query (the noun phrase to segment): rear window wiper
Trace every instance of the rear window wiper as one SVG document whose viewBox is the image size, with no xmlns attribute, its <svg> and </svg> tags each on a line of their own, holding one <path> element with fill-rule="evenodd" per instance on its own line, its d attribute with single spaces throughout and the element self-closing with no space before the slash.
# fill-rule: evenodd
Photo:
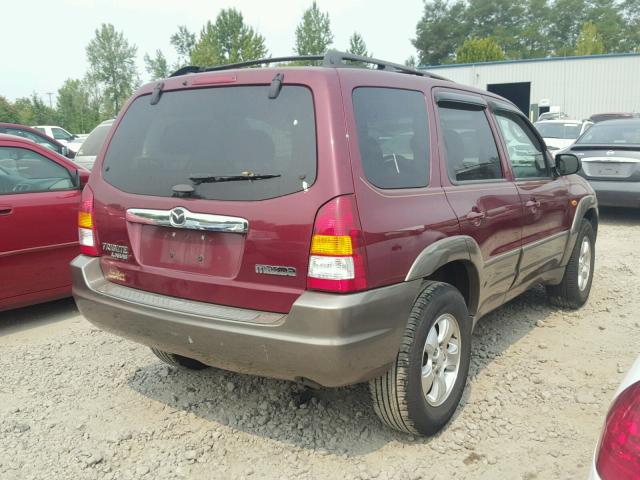
<svg viewBox="0 0 640 480">
<path fill-rule="evenodd" d="M 193 174 L 188 177 L 196 186 L 204 183 L 213 183 L 234 181 L 255 180 L 260 180 L 281 177 L 281 174 L 258 174 L 246 171 L 239 175 L 217 176 L 206 174 Z"/>
</svg>

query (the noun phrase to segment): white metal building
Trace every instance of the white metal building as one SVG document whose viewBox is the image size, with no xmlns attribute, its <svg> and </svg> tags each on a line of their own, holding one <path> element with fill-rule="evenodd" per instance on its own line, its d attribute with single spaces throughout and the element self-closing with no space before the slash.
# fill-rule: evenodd
<svg viewBox="0 0 640 480">
<path fill-rule="evenodd" d="M 510 99 L 534 121 L 538 114 L 547 111 L 559 111 L 567 113 L 571 118 L 584 119 L 595 113 L 614 112 L 640 112 L 640 53 L 630 53 L 572 57 L 561 57 L 480 63 L 476 64 L 456 64 L 426 67 L 428 70 L 460 83 L 491 91 Z"/>
</svg>

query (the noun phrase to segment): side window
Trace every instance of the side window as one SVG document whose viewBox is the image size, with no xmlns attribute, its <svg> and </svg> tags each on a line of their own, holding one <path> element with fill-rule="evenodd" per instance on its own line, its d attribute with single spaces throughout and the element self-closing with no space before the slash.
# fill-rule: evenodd
<svg viewBox="0 0 640 480">
<path fill-rule="evenodd" d="M 451 103 L 449 104 L 439 105 L 439 114 L 444 142 L 444 150 L 449 177 L 453 182 L 494 180 L 503 178 L 503 173 L 496 144 L 487 119 L 484 109 L 474 108 Z"/>
<path fill-rule="evenodd" d="M 427 116 L 423 92 L 386 88 L 361 87 L 353 91 L 353 105 L 357 128 L 358 140 L 363 170 L 369 182 L 378 187 L 388 189 L 425 187 L 428 183 L 429 173 L 429 148 Z"/>
<path fill-rule="evenodd" d="M 35 152 L 24 148 L 0 147 L 0 195 L 8 194 L 42 192 L 47 191 L 67 190 L 74 188 L 71 176 L 66 168 Z"/>
<path fill-rule="evenodd" d="M 54 144 L 44 138 L 27 131 L 23 130 L 8 128 L 6 133 L 13 135 L 20 136 L 32 140 L 36 143 L 49 149 L 58 152 L 56 153 L 61 153 L 61 148 Z"/>
<path fill-rule="evenodd" d="M 70 140 L 72 137 L 67 132 L 60 128 L 52 128 L 52 134 L 54 139 L 59 140 Z"/>
<path fill-rule="evenodd" d="M 501 131 L 507 148 L 508 156 L 514 175 L 516 179 L 541 178 L 550 176 L 550 170 L 546 162 L 544 150 L 531 128 L 527 124 L 524 119 L 515 114 L 497 112 L 496 115 L 497 122 Z"/>
</svg>

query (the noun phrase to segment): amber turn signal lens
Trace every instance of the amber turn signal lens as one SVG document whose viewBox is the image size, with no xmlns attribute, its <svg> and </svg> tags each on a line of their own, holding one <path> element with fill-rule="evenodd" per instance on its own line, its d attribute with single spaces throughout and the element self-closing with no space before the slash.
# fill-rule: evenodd
<svg viewBox="0 0 640 480">
<path fill-rule="evenodd" d="M 312 239 L 311 250 L 311 254 L 324 255 L 353 255 L 352 241 L 350 236 L 317 235 L 314 235 Z"/>
</svg>

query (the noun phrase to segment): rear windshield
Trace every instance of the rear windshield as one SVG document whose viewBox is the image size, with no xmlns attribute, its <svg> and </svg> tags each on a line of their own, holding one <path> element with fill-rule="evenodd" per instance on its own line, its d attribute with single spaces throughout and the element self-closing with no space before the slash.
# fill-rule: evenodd
<svg viewBox="0 0 640 480">
<path fill-rule="evenodd" d="M 581 128 L 581 124 L 549 123 L 536 123 L 535 126 L 542 137 L 547 138 L 570 139 L 575 139 L 579 136 Z"/>
<path fill-rule="evenodd" d="M 600 123 L 593 126 L 584 134 L 579 138 L 576 144 L 599 144 L 612 145 L 621 144 L 636 145 L 640 144 L 640 122 L 632 121 L 627 122 L 615 122 L 614 124 Z"/>
<path fill-rule="evenodd" d="M 284 86 L 276 99 L 268 99 L 269 86 L 237 86 L 165 92 L 156 105 L 150 105 L 150 95 L 139 97 L 129 108 L 112 138 L 102 167 L 105 180 L 115 187 L 129 193 L 167 197 L 174 196 L 172 188 L 177 185 L 192 185 L 197 198 L 225 200 L 259 200 L 277 197 L 304 190 L 314 183 L 316 176 L 316 131 L 312 95 L 308 88 L 297 86 Z M 234 181 L 200 182 L 192 178 L 247 176 L 275 176 L 270 178 Z"/>
<path fill-rule="evenodd" d="M 77 153 L 78 156 L 97 156 L 111 127 L 111 123 L 107 125 L 100 125 L 95 128 L 84 141 Z"/>
</svg>

